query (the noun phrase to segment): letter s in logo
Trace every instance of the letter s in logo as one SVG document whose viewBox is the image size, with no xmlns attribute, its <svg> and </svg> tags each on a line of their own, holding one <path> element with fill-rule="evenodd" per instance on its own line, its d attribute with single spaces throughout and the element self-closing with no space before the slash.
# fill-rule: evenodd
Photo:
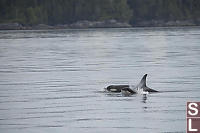
<svg viewBox="0 0 200 133">
<path fill-rule="evenodd" d="M 190 110 L 188 111 L 189 115 L 194 116 L 198 114 L 198 110 L 197 107 L 198 107 L 198 104 L 197 103 L 189 103 L 188 107 L 189 107 Z M 193 110 L 194 112 L 191 112 L 190 110 Z M 195 107 L 192 106 L 195 106 Z M 196 107 L 196 108 L 195 108 Z"/>
</svg>

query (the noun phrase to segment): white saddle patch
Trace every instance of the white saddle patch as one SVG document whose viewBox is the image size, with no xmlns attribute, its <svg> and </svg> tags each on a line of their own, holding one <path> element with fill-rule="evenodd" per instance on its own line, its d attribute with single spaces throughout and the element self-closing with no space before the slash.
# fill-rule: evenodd
<svg viewBox="0 0 200 133">
<path fill-rule="evenodd" d="M 137 87 L 136 90 L 138 94 L 143 94 L 141 95 L 145 94 L 149 94 L 149 92 L 148 91 L 144 91 L 144 89 L 142 88 Z"/>
</svg>

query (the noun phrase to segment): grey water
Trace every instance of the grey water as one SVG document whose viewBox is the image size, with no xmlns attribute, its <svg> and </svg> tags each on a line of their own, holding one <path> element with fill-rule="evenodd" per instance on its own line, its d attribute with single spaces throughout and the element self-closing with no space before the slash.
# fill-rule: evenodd
<svg viewBox="0 0 200 133">
<path fill-rule="evenodd" d="M 167 27 L 165 28 L 141 28 L 119 29 L 96 29 L 68 30 L 8 31 L 0 31 L 0 132 L 3 133 L 65 133 L 94 133 L 104 133 L 161 132 L 186 132 L 186 101 L 200 101 L 200 27 Z M 148 94 L 146 98 L 141 95 L 134 95 L 129 97 L 125 97 L 120 94 L 104 92 L 103 88 L 111 84 L 137 84 L 145 73 L 148 73 L 147 84 L 150 88 L 160 91 L 160 93 Z"/>
</svg>

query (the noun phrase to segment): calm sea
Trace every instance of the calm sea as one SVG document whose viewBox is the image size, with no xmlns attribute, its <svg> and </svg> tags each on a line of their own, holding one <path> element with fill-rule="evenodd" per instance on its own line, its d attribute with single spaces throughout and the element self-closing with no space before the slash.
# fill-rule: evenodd
<svg viewBox="0 0 200 133">
<path fill-rule="evenodd" d="M 200 27 L 179 27 L 167 28 L 142 28 L 120 29 L 97 29 L 75 30 L 50 30 L 28 31 L 0 31 L 0 132 L 5 133 L 80 133 L 107 133 L 160 132 L 186 132 L 186 101 L 200 101 Z M 120 94 L 105 93 L 102 89 L 111 84 L 137 84 L 145 73 L 148 73 L 147 84 L 150 88 L 160 91 L 160 93 L 150 94 L 145 98 L 141 95 L 134 95 L 129 97 L 125 97 Z"/>
</svg>

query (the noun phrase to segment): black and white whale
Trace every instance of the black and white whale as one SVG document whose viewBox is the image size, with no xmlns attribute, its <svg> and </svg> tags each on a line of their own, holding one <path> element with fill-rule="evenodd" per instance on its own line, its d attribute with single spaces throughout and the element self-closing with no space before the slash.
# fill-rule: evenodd
<svg viewBox="0 0 200 133">
<path fill-rule="evenodd" d="M 156 90 L 152 89 L 148 87 L 147 88 L 146 81 L 147 74 L 145 74 L 142 78 L 140 82 L 136 86 L 130 85 L 111 85 L 105 88 L 106 91 L 111 92 L 121 92 L 122 94 L 129 95 L 140 93 L 141 94 L 146 94 L 154 92 L 159 92 Z"/>
</svg>

